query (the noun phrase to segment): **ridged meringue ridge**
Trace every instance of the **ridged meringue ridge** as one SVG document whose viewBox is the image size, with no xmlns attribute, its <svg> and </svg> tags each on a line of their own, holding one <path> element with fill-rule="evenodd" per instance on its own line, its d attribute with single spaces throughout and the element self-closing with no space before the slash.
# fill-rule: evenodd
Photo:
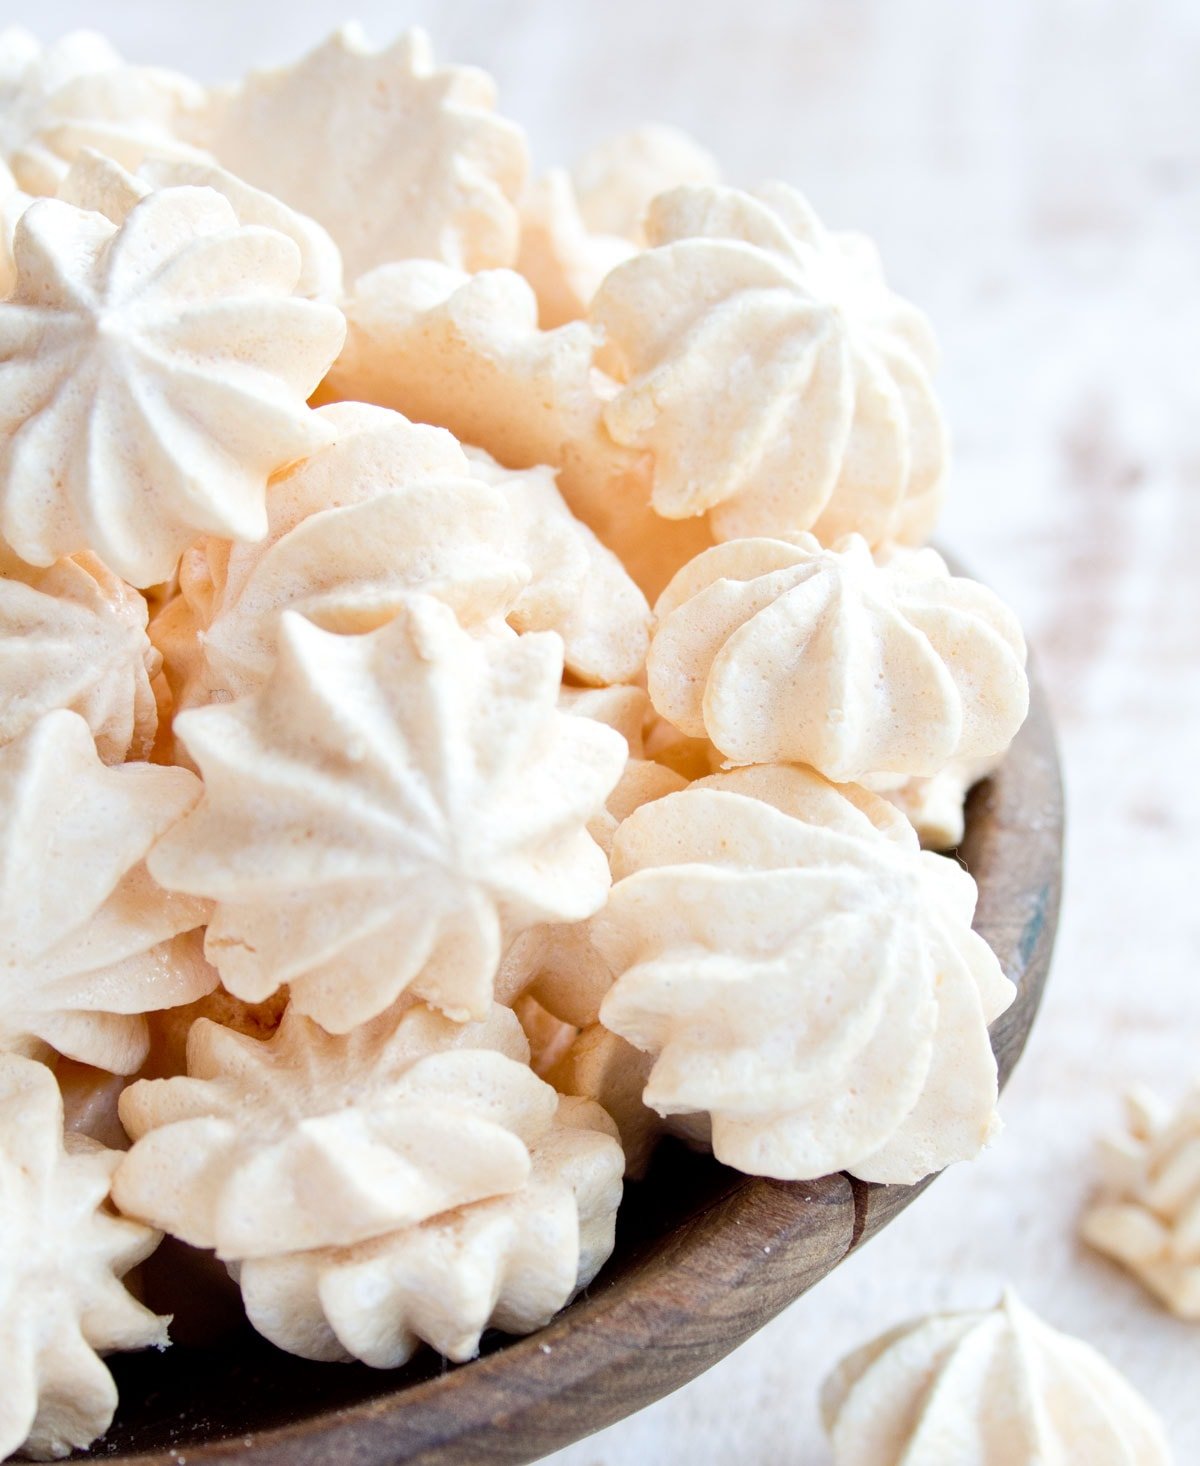
<svg viewBox="0 0 1200 1466">
<path fill-rule="evenodd" d="M 952 1462 L 994 1462 L 1009 1466 L 1042 1466 L 1050 1461 L 1093 1466 L 1170 1466 L 1173 1458 L 1158 1417 L 1129 1383 L 1093 1347 L 1047 1326 L 1009 1291 L 992 1310 L 930 1316 L 899 1326 L 847 1357 L 822 1388 L 822 1414 L 833 1445 L 835 1466 L 948 1466 Z"/>
<path fill-rule="evenodd" d="M 419 595 L 388 625 L 358 638 L 327 634 L 290 612 L 282 616 L 277 663 L 263 689 L 232 704 L 195 709 L 177 718 L 177 731 L 204 775 L 202 803 L 154 850 L 151 869 L 168 888 L 208 895 L 218 902 L 208 928 L 206 950 L 233 994 L 255 1002 L 287 982 L 295 1007 L 337 1034 L 373 1017 L 406 990 L 460 1019 L 486 1013 L 505 939 L 538 922 L 581 920 L 602 904 L 610 877 L 604 855 L 585 829 L 622 773 L 626 744 L 614 731 L 556 710 L 562 663 L 561 641 L 551 633 L 518 637 L 506 628 L 481 640 L 460 629 L 449 607 Z"/>
</svg>

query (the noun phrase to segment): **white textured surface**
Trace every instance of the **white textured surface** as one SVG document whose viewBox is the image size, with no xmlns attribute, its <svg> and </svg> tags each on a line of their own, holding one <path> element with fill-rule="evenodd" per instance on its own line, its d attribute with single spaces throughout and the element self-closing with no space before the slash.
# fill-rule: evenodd
<svg viewBox="0 0 1200 1466">
<path fill-rule="evenodd" d="M 740 182 L 775 173 L 799 183 L 833 226 L 859 225 L 878 235 L 894 283 L 928 310 L 944 342 L 944 386 L 957 443 L 957 482 L 942 536 L 1022 612 L 1057 707 L 1067 763 L 1072 824 L 1066 913 L 1045 1012 L 1003 1107 L 1009 1127 L 984 1160 L 950 1174 L 884 1235 L 716 1370 L 668 1401 L 555 1458 L 559 1466 L 679 1466 L 828 1461 L 816 1417 L 816 1383 L 836 1357 L 886 1325 L 927 1309 L 989 1306 L 1007 1277 L 1051 1323 L 1089 1338 L 1133 1379 L 1165 1416 L 1180 1462 L 1200 1459 L 1199 1331 L 1170 1319 L 1114 1268 L 1080 1251 L 1073 1228 L 1087 1188 L 1093 1130 L 1119 1117 L 1113 1087 L 1140 1078 L 1177 1092 L 1198 1066 L 1200 785 L 1193 775 L 1200 728 L 1200 380 L 1194 347 L 1200 327 L 1200 8 L 1186 0 L 1014 0 L 990 6 L 910 0 L 761 0 L 755 7 L 718 1 L 430 0 L 415 5 L 359 0 L 358 13 L 379 40 L 412 20 L 429 25 L 441 54 L 495 70 L 503 107 L 532 129 L 540 163 L 562 161 L 607 131 L 656 115 L 694 130 Z M 105 9 L 105 23 L 132 56 L 227 75 L 245 58 L 282 59 L 304 48 L 344 15 L 336 0 L 210 0 L 204 7 L 124 0 Z M 42 0 L 29 22 L 44 35 L 96 18 L 94 3 Z"/>
</svg>

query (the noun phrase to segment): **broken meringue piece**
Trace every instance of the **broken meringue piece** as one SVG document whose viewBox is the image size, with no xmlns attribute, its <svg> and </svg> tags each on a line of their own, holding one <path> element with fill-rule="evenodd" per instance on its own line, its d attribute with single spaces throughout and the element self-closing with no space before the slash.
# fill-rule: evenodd
<svg viewBox="0 0 1200 1466">
<path fill-rule="evenodd" d="M 108 1429 L 117 1403 L 117 1387 L 99 1355 L 114 1351 L 167 1345 L 166 1320 L 155 1316 L 132 1297 L 120 1280 L 155 1249 L 160 1234 L 134 1221 L 113 1215 L 107 1205 L 110 1177 L 120 1155 L 75 1135 L 64 1138 L 62 1101 L 52 1071 L 34 1060 L 0 1051 L 0 1293 L 0 1356 L 4 1360 L 5 1384 L 0 1396 L 0 1457 L 19 1452 L 35 1459 L 57 1459 L 88 1446 Z"/>
<path fill-rule="evenodd" d="M 212 971 L 194 960 L 186 934 L 205 923 L 209 907 L 202 899 L 166 893 L 150 876 L 144 863 L 153 845 L 199 798 L 200 782 L 188 771 L 134 763 L 108 769 L 100 762 L 88 725 L 75 712 L 54 711 L 0 751 L 0 1048 L 41 1055 L 47 1046 L 70 1058 L 116 1073 L 136 1072 L 148 1052 L 145 1013 L 195 1000 L 212 987 Z"/>
<path fill-rule="evenodd" d="M 39 199 L 20 217 L 14 244 L 18 284 L 0 313 L 0 533 L 19 557 L 36 566 L 90 548 L 115 572 L 139 587 L 171 576 L 181 553 L 201 531 L 254 540 L 266 533 L 265 488 L 267 476 L 325 441 L 322 425 L 304 401 L 340 348 L 345 326 L 337 308 L 293 295 L 302 262 L 295 242 L 274 230 L 240 225 L 231 204 L 209 189 L 180 188 L 157 191 L 134 206 L 121 226 L 59 200 Z"/>
<path fill-rule="evenodd" d="M 607 906 L 588 923 L 592 945 L 617 979 L 599 1009 L 604 1025 L 655 1058 L 644 1101 L 662 1115 L 712 1114 L 712 1145 L 718 1159 L 753 1174 L 801 1180 L 844 1169 L 871 1181 L 910 1182 L 980 1150 L 995 1130 L 996 1070 L 986 1028 L 1015 994 L 985 944 L 969 930 L 975 886 L 966 873 L 919 851 L 914 835 L 892 806 L 860 789 L 838 789 L 805 768 L 744 768 L 710 777 L 637 810 L 618 828 L 612 852 L 613 886 Z"/>
<path fill-rule="evenodd" d="M 256 1002 L 286 982 L 296 1010 L 341 1034 L 381 1012 L 406 990 L 460 1020 L 486 1014 L 504 942 L 538 922 L 582 920 L 602 904 L 609 879 L 605 857 L 585 828 L 621 775 L 626 743 L 609 728 L 556 710 L 562 664 L 561 641 L 550 633 L 518 637 L 505 627 L 481 640 L 460 629 L 451 609 L 426 596 L 414 596 L 389 625 L 360 637 L 325 633 L 289 611 L 280 621 L 278 661 L 262 690 L 228 705 L 195 709 L 177 718 L 177 731 L 204 775 L 202 803 L 154 850 L 151 869 L 166 887 L 216 899 L 205 947 L 228 990 Z"/>
<path fill-rule="evenodd" d="M 214 97 L 205 143 L 226 169 L 321 223 L 340 247 L 349 281 L 386 262 L 419 256 L 473 271 L 512 264 L 517 252 L 518 222 L 515 202 L 524 185 L 529 163 L 523 132 L 495 112 L 495 87 L 490 77 L 473 67 L 435 66 L 429 36 L 414 29 L 383 50 L 374 50 L 359 26 L 349 24 L 291 66 L 251 73 L 242 83 Z"/>
<path fill-rule="evenodd" d="M 190 1028 L 186 1077 L 135 1082 L 121 1100 L 121 1117 L 134 1143 L 114 1180 L 114 1197 L 122 1210 L 228 1261 L 355 1244 L 479 1200 L 519 1190 L 530 1176 L 528 1148 L 553 1122 L 554 1094 L 528 1067 L 528 1047 L 515 1014 L 495 1006 L 483 1023 L 456 1024 L 420 1004 L 378 1018 L 336 1038 L 290 1008 L 274 1036 L 262 1041 L 201 1018 Z"/>
<path fill-rule="evenodd" d="M 1008 1290 L 997 1307 L 984 1311 L 934 1315 L 901 1325 L 848 1356 L 823 1384 L 821 1413 L 833 1447 L 835 1466 L 947 1466 L 950 1461 L 1004 1462 L 1004 1466 L 1039 1466 L 1052 1461 L 1085 1463 L 1089 1466 L 1170 1466 L 1173 1458 L 1158 1416 L 1122 1375 L 1092 1347 L 1045 1324 Z"/>
<path fill-rule="evenodd" d="M 408 1360 L 422 1340 L 456 1363 L 475 1357 L 485 1327 L 522 1335 L 544 1326 L 598 1271 L 611 1252 L 624 1163 L 613 1124 L 599 1107 L 579 1098 L 559 1097 L 552 1122 L 528 1147 L 529 1177 L 517 1190 L 464 1206 L 357 1245 L 251 1260 L 236 1267 L 250 1322 L 278 1347 L 314 1360 L 360 1360 L 376 1368 L 394 1368 Z"/>
<path fill-rule="evenodd" d="M 582 221 L 596 234 L 622 237 L 640 246 L 646 243 L 643 225 L 648 207 L 656 196 L 685 185 L 712 185 L 720 182 L 720 167 L 714 157 L 684 131 L 673 126 L 650 123 L 607 138 L 584 154 L 571 169 L 570 175 Z"/>
<path fill-rule="evenodd" d="M 1101 1188 L 1083 1216 L 1080 1229 L 1083 1240 L 1129 1270 L 1168 1309 L 1181 1318 L 1200 1321 L 1200 1087 L 1193 1087 L 1174 1111 L 1149 1090 L 1137 1089 L 1126 1096 L 1126 1129 L 1105 1139 L 1101 1153 Z"/>
<path fill-rule="evenodd" d="M 144 597 L 106 569 L 95 556 L 85 552 L 41 569 L 25 565 L 0 547 L 0 743 L 11 742 L 47 711 L 64 708 L 80 714 L 91 729 L 100 757 L 107 765 L 147 758 L 154 743 L 158 718 L 152 683 L 162 660 L 146 636 L 147 606 Z"/>
<path fill-rule="evenodd" d="M 826 550 L 810 535 L 730 541 L 701 554 L 677 575 L 656 603 L 657 626 L 647 663 L 648 688 L 656 710 L 689 736 L 707 736 L 732 763 L 805 762 L 832 780 L 847 782 L 881 774 L 933 777 L 953 761 L 990 760 L 1005 751 L 1029 710 L 1025 643 L 1016 618 L 991 590 L 950 572 L 934 550 L 890 549 L 876 561 L 862 536 L 850 535 Z"/>
<path fill-rule="evenodd" d="M 945 428 L 930 378 L 936 352 L 926 318 L 887 289 L 874 247 L 862 236 L 829 233 L 797 190 L 774 183 L 752 194 L 717 186 L 677 188 L 654 199 L 646 219 L 649 248 L 609 273 L 593 300 L 589 318 L 606 339 L 605 364 L 624 384 L 604 410 L 605 427 L 618 443 L 654 454 L 653 507 L 672 520 L 706 515 L 717 540 L 812 529 L 825 542 L 856 530 L 873 544 L 887 539 L 924 540 L 940 500 L 947 455 Z"/>
</svg>

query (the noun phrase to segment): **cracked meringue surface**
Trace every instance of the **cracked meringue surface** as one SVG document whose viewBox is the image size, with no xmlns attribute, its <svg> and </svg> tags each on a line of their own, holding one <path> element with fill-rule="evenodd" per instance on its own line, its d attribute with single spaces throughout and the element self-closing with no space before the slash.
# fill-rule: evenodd
<svg viewBox="0 0 1200 1466">
<path fill-rule="evenodd" d="M 517 252 L 518 218 L 515 204 L 529 168 L 522 131 L 495 112 L 495 85 L 476 67 L 436 66 L 428 35 L 413 29 L 388 47 L 375 51 L 358 25 L 346 26 L 291 66 L 251 73 L 242 83 L 214 96 L 204 135 L 207 147 L 227 170 L 317 220 L 338 243 L 350 281 L 385 262 L 419 256 L 474 271 L 513 263 Z M 311 126 L 314 114 L 324 119 L 319 130 Z"/>
<path fill-rule="evenodd" d="M 461 1020 L 486 1013 L 504 940 L 539 922 L 581 920 L 602 904 L 609 880 L 607 862 L 585 827 L 620 777 L 627 746 L 616 732 L 555 708 L 562 665 L 561 641 L 551 633 L 518 637 L 502 625 L 491 637 L 474 638 L 459 627 L 449 606 L 416 596 L 387 627 L 360 637 L 330 635 L 289 612 L 281 620 L 278 661 L 262 690 L 232 703 L 191 710 L 177 718 L 177 730 L 205 780 L 201 804 L 153 851 L 152 870 L 165 886 L 216 900 L 205 947 L 230 992 L 253 1002 L 287 982 L 295 1007 L 338 1034 L 376 1015 L 406 990 Z"/>
<path fill-rule="evenodd" d="M 138 1303 L 120 1280 L 158 1246 L 159 1233 L 135 1221 L 115 1215 L 107 1204 L 111 1176 L 120 1154 L 77 1136 L 64 1137 L 62 1101 L 53 1074 L 44 1065 L 12 1053 L 0 1052 L 0 1283 L 0 1352 L 6 1377 L 0 1396 L 0 1457 L 16 1452 L 34 1459 L 57 1459 L 90 1445 L 110 1424 L 117 1402 L 117 1387 L 100 1356 L 114 1351 L 165 1346 L 167 1322 Z"/>
<path fill-rule="evenodd" d="M 1004 1462 L 1004 1466 L 1039 1466 L 1053 1461 L 1086 1463 L 1090 1466 L 1169 1466 L 1173 1459 L 1158 1417 L 1121 1374 L 1090 1346 L 1050 1327 L 1008 1291 L 993 1310 L 935 1315 L 899 1326 L 849 1356 L 823 1384 L 822 1413 L 833 1447 L 835 1466 L 943 1466 L 952 1461 Z"/>
<path fill-rule="evenodd" d="M 149 1049 L 145 1013 L 194 1001 L 212 988 L 212 973 L 197 957 L 186 935 L 205 923 L 210 908 L 202 899 L 166 892 L 149 874 L 146 861 L 155 843 L 200 798 L 200 782 L 186 770 L 133 763 L 108 769 L 98 757 L 90 728 L 75 712 L 51 711 L 0 752 L 0 1049 L 40 1055 L 47 1049 L 113 1073 L 133 1073 Z"/>
<path fill-rule="evenodd" d="M 293 241 L 271 229 L 240 225 L 230 203 L 206 188 L 158 190 L 135 205 L 119 228 L 102 216 L 55 199 L 38 200 L 20 217 L 14 243 L 18 282 L 0 317 L 0 533 L 18 556 L 38 566 L 88 548 L 124 579 L 143 587 L 169 578 L 183 549 L 202 531 L 255 540 L 266 532 L 265 487 L 269 474 L 315 448 L 326 436 L 305 400 L 341 347 L 345 323 L 336 307 L 295 296 L 301 257 Z"/>
<path fill-rule="evenodd" d="M 825 541 L 855 530 L 872 541 L 925 538 L 940 500 L 947 455 L 945 428 L 930 377 L 936 355 L 930 329 L 921 313 L 888 290 L 873 246 L 862 236 L 830 233 L 795 189 L 772 183 L 752 193 L 717 186 L 678 188 L 654 198 L 645 223 L 649 248 L 609 273 L 593 300 L 589 317 L 606 338 L 606 364 L 623 385 L 604 409 L 605 425 L 616 442 L 654 455 L 653 506 L 673 520 L 705 515 L 717 540 L 812 529 Z"/>
<path fill-rule="evenodd" d="M 804 762 L 836 782 L 859 781 L 878 774 L 933 777 L 953 762 L 993 759 L 1007 748 L 1029 709 L 1025 642 L 1016 618 L 992 591 L 950 572 L 935 550 L 890 549 L 875 559 L 863 537 L 853 534 L 824 550 L 813 535 L 729 541 L 699 555 L 676 576 L 655 605 L 657 628 L 647 662 L 648 689 L 657 711 L 689 736 L 707 736 L 732 763 Z"/>
</svg>

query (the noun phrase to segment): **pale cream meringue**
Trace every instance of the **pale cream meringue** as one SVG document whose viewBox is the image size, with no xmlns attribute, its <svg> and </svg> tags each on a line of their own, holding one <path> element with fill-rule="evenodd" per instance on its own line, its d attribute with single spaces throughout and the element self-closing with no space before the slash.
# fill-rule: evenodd
<svg viewBox="0 0 1200 1466">
<path fill-rule="evenodd" d="M 221 163 L 239 177 L 319 221 L 339 245 L 350 281 L 379 265 L 404 258 L 439 259 L 471 271 L 512 264 L 517 252 L 518 222 L 515 202 L 525 183 L 529 162 L 522 130 L 495 112 L 495 85 L 489 76 L 473 67 L 435 65 L 428 35 L 414 29 L 383 50 L 374 50 L 359 26 L 350 24 L 289 67 L 257 72 L 215 99 L 205 141 Z"/>
<path fill-rule="evenodd" d="M 934 777 L 952 761 L 988 760 L 1005 751 L 1029 710 L 1025 643 L 1017 619 L 993 592 L 950 571 L 935 550 L 891 549 L 875 559 L 862 536 L 849 535 L 825 550 L 811 534 L 726 542 L 697 557 L 672 580 L 655 607 L 658 623 L 646 666 L 649 691 L 657 711 L 688 735 L 707 735 L 731 763 L 805 762 L 832 780 L 849 782 L 880 774 Z"/>
<path fill-rule="evenodd" d="M 157 191 L 134 206 L 121 226 L 59 200 L 39 199 L 22 216 L 15 235 L 18 286 L 0 313 L 0 534 L 23 560 L 40 566 L 87 548 L 135 586 L 169 578 L 182 551 L 202 531 L 255 540 L 266 532 L 265 487 L 268 474 L 317 447 L 325 433 L 305 401 L 340 348 L 345 326 L 337 308 L 294 296 L 301 258 L 294 242 L 274 230 L 240 225 L 231 204 L 209 189 L 182 188 Z"/>
<path fill-rule="evenodd" d="M 19 189 L 6 163 L 0 158 L 0 300 L 6 299 L 16 282 L 16 265 L 13 256 L 13 240 L 18 220 L 31 201 L 29 196 Z"/>
<path fill-rule="evenodd" d="M 150 148 L 177 158 L 198 156 L 188 141 L 207 102 L 203 87 L 176 72 L 127 64 L 104 37 L 90 31 L 74 31 L 46 48 L 20 27 L 0 31 L 0 156 L 8 162 L 22 189 L 33 195 L 53 195 L 71 162 L 86 147 L 134 168 Z"/>
<path fill-rule="evenodd" d="M 149 875 L 145 862 L 153 844 L 199 799 L 200 783 L 189 771 L 134 763 L 111 769 L 100 763 L 88 725 L 76 713 L 55 710 L 0 752 L 0 1032 L 0 1048 L 40 1055 L 46 1045 L 71 1058 L 120 1074 L 137 1071 L 149 1047 L 144 1013 L 196 1000 L 212 987 L 212 973 L 195 958 L 186 934 L 205 923 L 208 904 L 193 897 L 168 894 Z"/>
<path fill-rule="evenodd" d="M 706 515 L 717 540 L 812 529 L 825 541 L 856 530 L 872 541 L 925 539 L 936 514 L 947 457 L 945 428 L 930 378 L 935 354 L 930 329 L 921 314 L 887 289 L 874 248 L 863 236 L 828 233 L 798 191 L 773 183 L 752 194 L 724 187 L 685 187 L 660 195 L 650 206 L 646 227 L 651 248 L 610 272 L 594 298 L 589 317 L 606 338 L 605 364 L 625 385 L 605 407 L 604 424 L 617 443 L 654 454 L 653 506 L 672 520 Z"/>
<path fill-rule="evenodd" d="M 35 1459 L 57 1459 L 88 1446 L 109 1427 L 117 1402 L 117 1387 L 99 1355 L 114 1351 L 167 1345 L 166 1322 L 135 1301 L 120 1280 L 155 1249 L 160 1235 L 142 1224 L 112 1215 L 106 1204 L 117 1153 L 73 1135 L 64 1139 L 62 1102 L 53 1074 L 43 1064 L 14 1054 L 0 1053 L 0 1292 L 0 1350 L 5 1382 L 0 1394 L 0 1458 L 16 1452 Z"/>
<path fill-rule="evenodd" d="M 448 432 L 410 423 L 397 413 L 355 402 L 324 407 L 315 414 L 330 443 L 275 477 L 267 487 L 267 538 L 248 546 L 210 537 L 189 548 L 180 565 L 180 594 L 156 619 L 149 633 L 161 650 L 177 710 L 242 696 L 263 686 L 276 660 L 280 618 L 289 609 L 328 631 L 357 635 L 385 625 L 417 590 L 449 604 L 463 625 L 475 628 L 509 613 L 530 578 L 513 530 L 508 496 L 479 482 L 475 471 Z"/>
<path fill-rule="evenodd" d="M 993 757 L 950 761 L 942 770 L 930 777 L 882 775 L 864 777 L 862 784 L 889 801 L 905 816 L 916 832 L 923 848 L 936 851 L 950 851 L 962 844 L 966 827 L 966 801 L 972 789 L 996 770 L 1002 761 L 1002 754 Z"/>
<path fill-rule="evenodd" d="M 422 1223 L 352 1246 L 250 1260 L 236 1266 L 250 1322 L 278 1347 L 314 1360 L 359 1360 L 378 1368 L 394 1368 L 406 1361 L 422 1341 L 457 1363 L 475 1356 L 485 1327 L 524 1335 L 544 1326 L 597 1273 L 612 1250 L 623 1163 L 613 1123 L 598 1106 L 581 1099 L 560 1096 L 549 1123 L 528 1145 L 529 1177 L 517 1189 L 434 1216 Z"/>
<path fill-rule="evenodd" d="M 581 216 L 569 173 L 562 169 L 553 169 L 529 185 L 520 201 L 520 244 L 515 268 L 530 283 L 537 297 L 539 326 L 546 331 L 585 317 L 594 294 L 607 273 L 636 252 L 633 242 L 615 235 L 590 233 Z"/>
<path fill-rule="evenodd" d="M 644 219 L 649 205 L 656 196 L 684 185 L 710 185 L 719 183 L 721 170 L 715 158 L 685 132 L 673 126 L 650 123 L 607 138 L 585 153 L 573 166 L 570 174 L 580 215 L 587 228 L 598 234 L 623 237 L 638 245 L 645 245 Z"/>
<path fill-rule="evenodd" d="M 558 712 L 555 705 L 562 668 L 561 640 L 549 633 L 519 637 L 502 625 L 490 636 L 476 639 L 460 628 L 449 606 L 418 595 L 386 627 L 359 637 L 334 636 L 287 612 L 280 623 L 278 661 L 262 690 L 226 706 L 214 705 L 179 715 L 176 731 L 204 774 L 204 800 L 155 848 L 151 868 L 166 887 L 216 898 L 205 947 L 231 993 L 253 1002 L 287 983 L 296 1009 L 338 1034 L 379 1013 L 406 990 L 461 1020 L 486 1013 L 505 940 L 539 922 L 581 920 L 602 904 L 609 880 L 607 862 L 585 827 L 621 776 L 625 741 L 597 723 Z"/>
<path fill-rule="evenodd" d="M 482 1023 L 457 1024 L 421 1004 L 375 1019 L 338 1038 L 290 1008 L 276 1033 L 264 1042 L 200 1018 L 188 1033 L 186 1077 L 138 1081 L 124 1092 L 119 1113 L 134 1144 L 114 1179 L 114 1197 L 121 1210 L 229 1261 L 348 1245 L 423 1222 L 453 1208 L 520 1189 L 529 1177 L 528 1146 L 551 1125 L 555 1093 L 528 1068 L 529 1048 L 515 1014 L 495 1006 Z"/>
<path fill-rule="evenodd" d="M 0 546 L 0 743 L 11 742 L 47 711 L 66 708 L 81 715 L 91 729 L 102 761 L 109 764 L 147 758 L 154 743 L 158 717 L 152 684 L 162 661 L 146 635 L 147 607 L 144 597 L 106 569 L 94 555 L 83 553 L 42 569 L 24 565 Z"/>
<path fill-rule="evenodd" d="M 1174 1110 L 1149 1090 L 1135 1089 L 1126 1098 L 1126 1129 L 1105 1139 L 1101 1154 L 1101 1187 L 1082 1218 L 1080 1233 L 1088 1244 L 1122 1264 L 1177 1317 L 1200 1321 L 1200 1086 L 1194 1086 Z"/>
<path fill-rule="evenodd" d="M 509 509 L 511 554 L 529 567 L 530 579 L 508 614 L 508 623 L 521 632 L 554 630 L 563 638 L 565 669 L 583 683 L 601 686 L 628 683 L 640 675 L 645 662 L 652 616 L 645 598 L 617 558 L 568 508 L 556 485 L 554 470 L 547 466 L 524 470 L 506 470 L 480 450 L 468 450 L 474 475 L 502 491 Z"/>
<path fill-rule="evenodd" d="M 655 1058 L 644 1101 L 662 1115 L 712 1114 L 712 1146 L 718 1158 L 749 1173 L 804 1180 L 844 1168 L 868 1181 L 909 1182 L 980 1151 L 995 1131 L 996 1071 L 986 1027 L 1012 1000 L 1015 991 L 986 945 L 970 928 L 976 888 L 965 870 L 919 849 L 911 828 L 889 804 L 861 789 L 834 786 L 801 767 L 765 766 L 717 774 L 637 810 L 618 828 L 612 854 L 614 885 L 606 908 L 589 922 L 591 943 L 616 978 L 599 1011 L 603 1024 Z"/>
<path fill-rule="evenodd" d="M 928 1316 L 899 1326 L 847 1357 L 823 1384 L 821 1402 L 823 1419 L 832 1442 L 836 1466 L 949 1466 L 953 1463 L 992 1462 L 1006 1466 L 1043 1466 L 1054 1461 L 1089 1466 L 1170 1466 L 1173 1458 L 1158 1416 L 1122 1375 L 1088 1344 L 1049 1327 L 1008 1291 L 992 1310 Z"/>
<path fill-rule="evenodd" d="M 472 276 L 435 262 L 415 260 L 382 267 L 359 280 L 345 305 L 348 327 L 346 346 L 322 387 L 323 398 L 367 401 L 396 409 L 416 420 L 446 427 L 460 440 L 483 449 L 509 469 L 552 465 L 566 504 L 619 558 L 646 596 L 656 595 L 678 568 L 713 541 L 702 521 L 676 523 L 661 518 L 650 508 L 651 457 L 616 445 L 601 421 L 605 399 L 617 388 L 594 365 L 595 337 L 582 321 L 550 331 L 538 330 L 536 296 L 521 275 L 502 269 Z"/>
</svg>

